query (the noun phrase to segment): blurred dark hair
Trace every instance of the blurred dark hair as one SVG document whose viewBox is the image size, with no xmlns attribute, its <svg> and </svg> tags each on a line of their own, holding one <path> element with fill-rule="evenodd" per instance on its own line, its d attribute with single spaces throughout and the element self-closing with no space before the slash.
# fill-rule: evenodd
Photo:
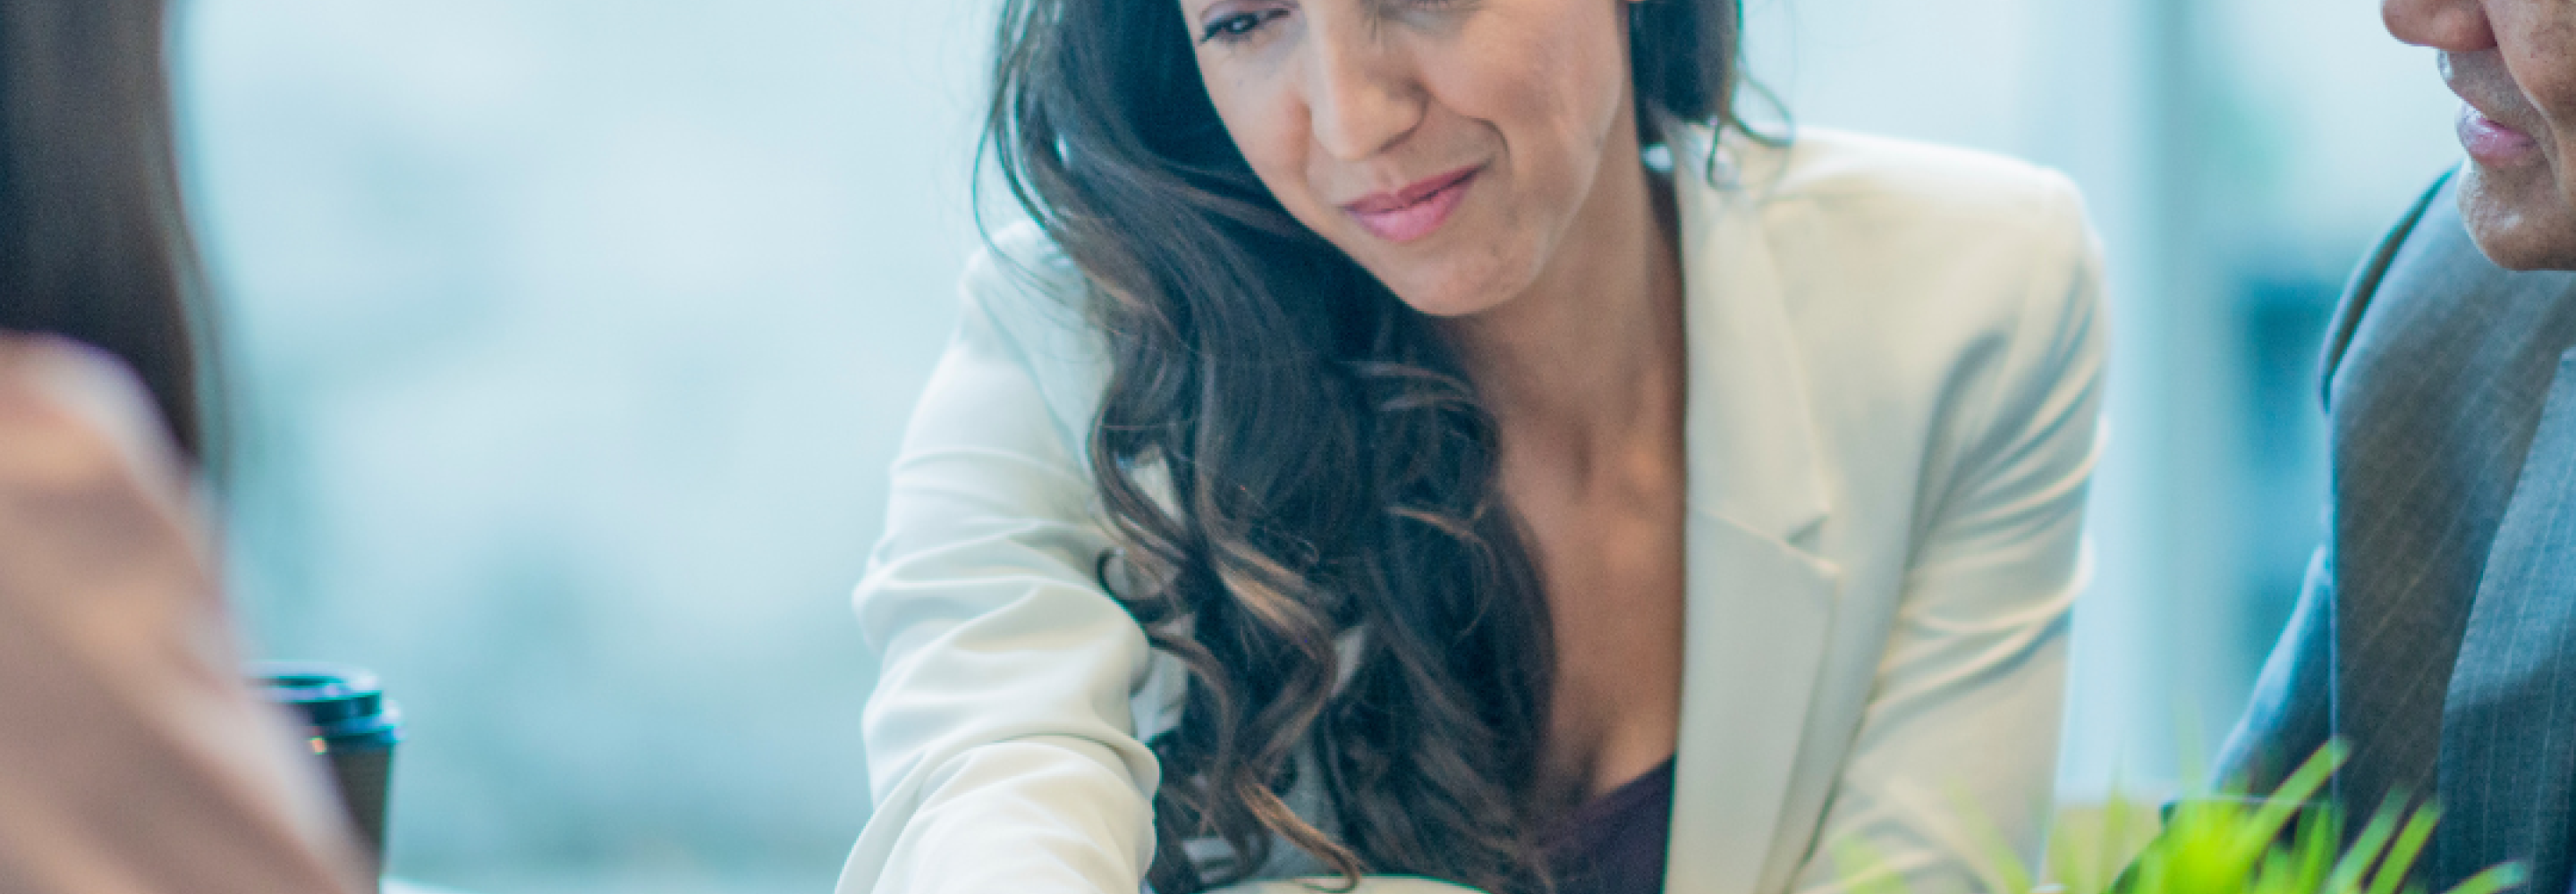
<svg viewBox="0 0 2576 894">
<path fill-rule="evenodd" d="M 0 3 L 0 330 L 50 333 L 93 345 L 122 359 L 140 376 L 186 456 L 202 463 L 208 447 L 199 394 L 204 317 L 196 303 L 202 285 L 182 216 L 173 152 L 171 103 L 164 61 L 165 17 L 162 0 L 6 0 Z"/>
<path fill-rule="evenodd" d="M 1182 894 L 1243 879 L 1269 857 L 1274 835 L 1346 875 L 1399 872 L 1446 879 L 1501 894 L 1550 890 L 1531 816 L 1554 665 L 1548 613 L 1531 555 L 1496 483 L 1497 431 L 1459 363 L 1427 320 L 1286 213 L 1255 178 L 1209 104 L 1175 0 L 1004 0 L 985 138 L 1017 200 L 1089 280 L 1088 319 L 1105 337 L 1113 367 L 1088 449 L 1100 496 L 1144 590 L 1120 594 L 1157 646 L 1185 660 L 1192 678 L 1180 727 L 1150 743 L 1164 766 L 1154 810 L 1159 850 L 1148 880 L 1159 894 Z M 1740 24 L 1737 0 L 1648 0 L 1630 5 L 1631 69 L 1642 137 L 1669 121 L 1730 123 Z M 1281 796 L 1306 775 L 1329 797 L 1328 816 L 1299 817 Z M 1192 861 L 1181 842 L 1222 838 L 1235 857 L 1209 866 Z M 1159 502 L 1144 470 L 1168 472 L 1170 504 Z M 1353 629 L 1363 634 L 1347 668 L 1334 644 Z"/>
</svg>

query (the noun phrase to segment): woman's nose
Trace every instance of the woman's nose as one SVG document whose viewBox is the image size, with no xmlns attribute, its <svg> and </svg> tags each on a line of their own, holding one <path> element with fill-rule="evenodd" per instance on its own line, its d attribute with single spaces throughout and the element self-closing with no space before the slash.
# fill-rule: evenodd
<svg viewBox="0 0 2576 894">
<path fill-rule="evenodd" d="M 2495 37 L 2485 7 L 2486 0 L 2382 0 L 2383 19 L 2388 32 L 2403 42 L 2450 52 L 2474 52 L 2495 47 Z"/>
<path fill-rule="evenodd" d="M 1424 107 L 1423 92 L 1400 47 L 1393 44 L 1382 23 L 1333 19 L 1319 16 L 1312 30 L 1308 98 L 1312 138 L 1323 151 L 1343 162 L 1371 158 L 1409 134 L 1421 120 Z"/>
</svg>

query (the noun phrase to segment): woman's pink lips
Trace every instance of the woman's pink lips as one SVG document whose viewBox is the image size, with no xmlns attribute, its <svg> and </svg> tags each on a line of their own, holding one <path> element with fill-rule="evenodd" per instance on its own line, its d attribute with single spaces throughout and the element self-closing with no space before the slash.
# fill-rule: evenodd
<svg viewBox="0 0 2576 894">
<path fill-rule="evenodd" d="M 2457 125 L 2459 139 L 2464 149 L 2479 163 L 2492 166 L 2504 166 L 2525 160 L 2537 152 L 2538 144 L 2530 135 L 2495 121 L 2472 106 L 2464 104 Z"/>
<path fill-rule="evenodd" d="M 1472 166 L 1423 180 L 1397 191 L 1376 193 L 1342 206 L 1363 228 L 1380 238 L 1399 243 L 1417 240 L 1438 229 L 1452 213 L 1482 166 Z"/>
</svg>

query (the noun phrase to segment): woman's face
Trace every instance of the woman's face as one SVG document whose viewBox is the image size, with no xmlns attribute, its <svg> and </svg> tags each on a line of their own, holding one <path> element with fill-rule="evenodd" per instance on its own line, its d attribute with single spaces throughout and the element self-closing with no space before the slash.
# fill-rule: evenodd
<svg viewBox="0 0 2576 894">
<path fill-rule="evenodd" d="M 1624 0 L 1179 0 L 1208 93 L 1232 139 L 1262 182 L 1293 216 L 1356 260 L 1405 302 L 1428 315 L 1459 316 L 1488 309 L 1528 290 L 1586 218 L 1645 209 L 1608 207 L 1593 187 L 1607 161 L 1638 168 L 1627 57 Z"/>
</svg>

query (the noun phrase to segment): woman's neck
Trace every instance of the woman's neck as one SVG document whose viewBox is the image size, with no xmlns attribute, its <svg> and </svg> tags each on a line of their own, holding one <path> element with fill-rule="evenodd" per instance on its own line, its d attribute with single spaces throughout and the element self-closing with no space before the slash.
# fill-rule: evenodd
<svg viewBox="0 0 2576 894">
<path fill-rule="evenodd" d="M 1632 150 L 1611 154 L 1582 213 L 1556 249 L 1555 258 L 1526 293 L 1485 313 L 1447 321 L 1447 329 L 1489 410 L 1496 415 L 1510 452 L 1533 448 L 1581 466 L 1640 437 L 1678 431 L 1685 368 L 1678 224 L 1668 183 L 1646 169 Z"/>
</svg>

